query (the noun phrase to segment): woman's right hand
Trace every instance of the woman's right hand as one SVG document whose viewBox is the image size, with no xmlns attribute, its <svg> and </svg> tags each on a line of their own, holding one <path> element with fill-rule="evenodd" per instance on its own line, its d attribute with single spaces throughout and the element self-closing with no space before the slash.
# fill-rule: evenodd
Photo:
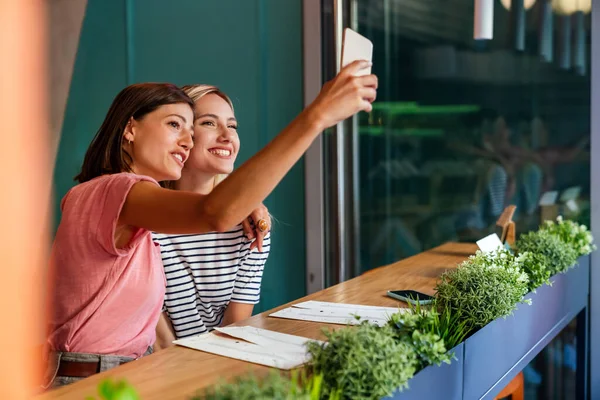
<svg viewBox="0 0 600 400">
<path fill-rule="evenodd" d="M 361 111 L 370 112 L 377 93 L 378 80 L 375 75 L 370 75 L 356 76 L 359 71 L 368 67 L 372 64 L 367 61 L 356 61 L 343 68 L 335 78 L 325 84 L 317 97 L 307 108 L 308 111 L 312 118 L 316 118 L 319 124 L 320 128 L 325 129 L 334 125 L 344 120 Z"/>
</svg>

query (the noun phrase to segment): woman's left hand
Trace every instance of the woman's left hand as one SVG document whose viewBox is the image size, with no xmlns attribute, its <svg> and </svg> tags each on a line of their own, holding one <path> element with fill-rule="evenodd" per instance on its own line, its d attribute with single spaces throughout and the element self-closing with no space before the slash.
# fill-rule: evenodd
<svg viewBox="0 0 600 400">
<path fill-rule="evenodd" d="M 271 227 L 271 220 L 267 209 L 263 204 L 253 211 L 249 217 L 242 222 L 245 235 L 249 240 L 255 239 L 250 246 L 250 250 L 257 248 L 261 253 L 263 250 L 263 239 L 269 231 Z M 252 220 L 254 224 L 254 229 L 250 222 Z"/>
</svg>

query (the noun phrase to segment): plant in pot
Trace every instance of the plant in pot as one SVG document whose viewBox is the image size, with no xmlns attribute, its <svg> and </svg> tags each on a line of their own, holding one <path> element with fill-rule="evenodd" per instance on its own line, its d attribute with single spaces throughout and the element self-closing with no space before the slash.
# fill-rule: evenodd
<svg viewBox="0 0 600 400">
<path fill-rule="evenodd" d="M 462 263 L 455 269 L 444 272 L 441 276 L 436 288 L 437 303 L 441 307 L 448 308 L 450 315 L 456 314 L 455 318 L 461 321 L 471 333 L 498 318 L 510 316 L 520 302 L 530 303 L 523 297 L 528 291 L 529 277 L 523 270 L 523 258 L 515 257 L 509 250 L 501 249 L 490 253 L 478 252 Z"/>
<path fill-rule="evenodd" d="M 410 306 L 409 310 L 391 315 L 388 324 L 393 330 L 396 340 L 404 341 L 415 348 L 419 362 L 418 370 L 430 365 L 440 365 L 444 363 L 450 364 L 453 355 L 448 352 L 448 348 L 452 348 L 464 340 L 466 333 L 463 323 L 454 317 L 448 308 L 440 309 L 435 300 L 431 307 L 423 307 L 418 304 Z"/>
<path fill-rule="evenodd" d="M 222 382 L 205 390 L 190 400 L 260 400 L 264 399 L 287 400 L 337 400 L 341 399 L 341 394 L 339 391 L 329 390 L 327 396 L 323 395 L 323 375 L 318 374 L 307 377 L 306 370 L 298 371 L 293 371 L 290 376 L 272 370 L 264 379 L 258 379 L 255 375 L 251 374 L 235 379 L 232 383 Z"/>
<path fill-rule="evenodd" d="M 565 242 L 561 239 L 559 235 L 548 229 L 541 229 L 541 230 L 529 232 L 520 236 L 516 243 L 517 251 L 521 254 L 526 252 L 536 256 L 538 262 L 542 265 L 553 275 L 557 273 L 565 272 L 576 263 L 578 256 L 578 252 L 572 245 Z"/>
<path fill-rule="evenodd" d="M 323 331 L 328 343 L 309 342 L 307 346 L 312 358 L 310 369 L 312 373 L 323 375 L 323 394 L 328 395 L 331 391 L 340 390 L 343 399 L 379 399 L 390 395 L 396 390 L 406 388 L 408 380 L 413 376 L 419 365 L 419 360 L 414 347 L 405 341 L 396 340 L 394 329 L 388 325 L 380 327 L 365 321 L 356 326 L 348 326 L 340 329 Z"/>
<path fill-rule="evenodd" d="M 554 221 L 545 221 L 540 229 L 558 237 L 566 244 L 575 250 L 578 256 L 588 255 L 597 248 L 593 242 L 593 238 L 592 234 L 588 229 L 586 225 L 581 225 L 574 221 L 570 220 L 564 220 L 561 215 Z"/>
</svg>

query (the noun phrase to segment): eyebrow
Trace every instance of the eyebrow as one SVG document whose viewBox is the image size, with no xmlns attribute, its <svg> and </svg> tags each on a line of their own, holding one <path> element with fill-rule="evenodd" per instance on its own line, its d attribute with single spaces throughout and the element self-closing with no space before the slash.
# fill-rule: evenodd
<svg viewBox="0 0 600 400">
<path fill-rule="evenodd" d="M 220 119 L 219 118 L 218 116 L 214 114 L 207 113 L 205 114 L 199 115 L 194 119 L 199 119 L 205 117 L 211 117 L 216 119 Z M 226 121 L 232 121 L 237 122 L 236 118 L 232 117 L 231 117 Z"/>
<path fill-rule="evenodd" d="M 165 117 L 169 117 L 173 116 L 181 118 L 184 122 L 184 123 L 188 123 L 187 122 L 186 118 L 181 115 L 177 114 L 170 114 Z"/>
</svg>

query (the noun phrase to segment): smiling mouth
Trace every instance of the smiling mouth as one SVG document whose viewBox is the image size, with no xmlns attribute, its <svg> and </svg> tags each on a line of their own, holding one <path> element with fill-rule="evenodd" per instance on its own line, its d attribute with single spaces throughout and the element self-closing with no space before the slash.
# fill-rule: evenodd
<svg viewBox="0 0 600 400">
<path fill-rule="evenodd" d="M 182 155 L 178 153 L 172 153 L 173 158 L 179 162 L 183 167 L 184 164 L 184 159 Z"/>
<path fill-rule="evenodd" d="M 224 149 L 209 149 L 211 150 L 207 150 L 212 154 L 221 157 L 226 157 L 224 158 L 230 157 L 232 152 L 230 150 Z"/>
</svg>

